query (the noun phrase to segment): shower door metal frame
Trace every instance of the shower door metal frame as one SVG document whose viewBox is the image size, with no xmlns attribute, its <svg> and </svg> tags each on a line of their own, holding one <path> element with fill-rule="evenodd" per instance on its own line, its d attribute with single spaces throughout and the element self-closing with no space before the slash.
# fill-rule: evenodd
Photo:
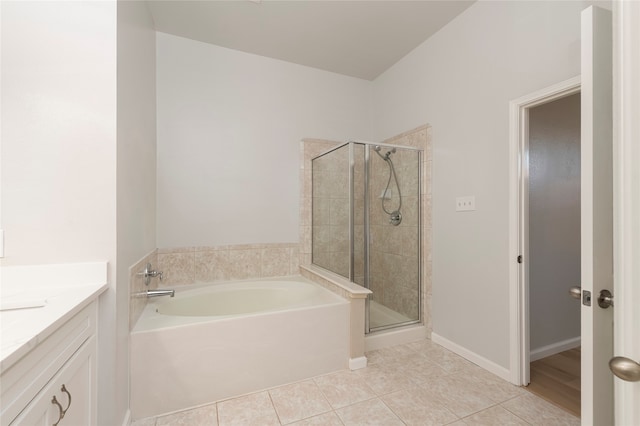
<svg viewBox="0 0 640 426">
<path fill-rule="evenodd" d="M 418 242 L 417 247 L 418 269 L 418 319 L 391 324 L 386 326 L 381 326 L 371 329 L 370 324 L 370 301 L 372 294 L 368 295 L 366 300 L 365 329 L 366 334 L 397 328 L 414 324 L 421 323 L 423 319 L 423 302 L 424 298 L 422 280 L 423 265 L 422 252 L 422 228 L 423 224 L 422 217 L 422 183 L 423 171 L 422 160 L 424 153 L 423 149 L 398 145 L 357 141 L 350 141 L 350 143 L 360 143 L 366 145 L 365 164 L 365 176 L 367 185 L 365 185 L 365 221 L 366 225 L 365 240 L 366 247 L 365 268 L 365 288 L 370 289 L 369 274 L 369 209 L 370 205 L 369 200 L 369 191 L 368 187 L 369 179 L 369 154 L 371 146 L 378 146 L 386 148 L 393 148 L 411 151 L 416 151 L 418 155 L 418 184 L 417 193 L 418 197 L 417 210 L 417 220 Z"/>
<path fill-rule="evenodd" d="M 349 179 L 348 183 L 349 189 L 349 251 L 350 258 L 349 277 L 350 282 L 354 282 L 355 276 L 355 223 L 355 204 L 354 200 L 355 190 L 355 178 L 354 174 L 355 164 L 355 152 L 353 143 L 349 142 Z"/>
<path fill-rule="evenodd" d="M 423 273 L 422 244 L 423 225 L 422 216 L 423 157 L 424 151 L 418 148 L 398 145 L 357 140 L 352 140 L 336 146 L 314 157 L 312 161 L 327 154 L 349 145 L 349 168 L 348 179 L 349 201 L 349 263 L 349 281 L 355 283 L 355 172 L 355 144 L 362 145 L 364 149 L 364 212 L 363 230 L 364 272 L 364 287 L 370 289 L 370 219 L 369 214 L 370 202 L 369 179 L 370 152 L 371 146 L 377 146 L 412 151 L 416 151 L 418 155 L 418 202 L 417 208 L 418 224 L 417 228 L 418 234 L 417 256 L 418 260 L 418 319 L 374 328 L 373 331 L 370 326 L 370 295 L 366 298 L 365 321 L 365 334 L 421 323 L 423 319 L 423 303 L 424 299 L 422 277 Z M 313 185 L 312 187 L 312 200 L 313 198 Z"/>
<path fill-rule="evenodd" d="M 364 217 L 363 221 L 364 231 L 364 283 L 365 288 L 370 289 L 370 214 L 369 209 L 370 205 L 369 194 L 370 196 L 369 185 L 369 172 L 370 150 L 371 145 L 364 143 L 364 201 L 363 205 L 364 211 L 363 213 Z M 365 334 L 369 334 L 371 332 L 370 325 L 370 301 L 371 297 L 369 294 L 365 300 Z"/>
</svg>

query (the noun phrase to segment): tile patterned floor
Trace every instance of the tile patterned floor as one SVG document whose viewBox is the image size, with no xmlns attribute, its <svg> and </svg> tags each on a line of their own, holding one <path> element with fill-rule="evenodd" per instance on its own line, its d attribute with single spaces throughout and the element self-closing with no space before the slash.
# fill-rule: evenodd
<svg viewBox="0 0 640 426">
<path fill-rule="evenodd" d="M 369 364 L 367 368 L 351 372 L 346 370 L 240 397 L 222 401 L 198 408 L 168 415 L 134 421 L 131 426 L 215 426 L 244 425 L 248 426 L 313 425 L 325 426 L 378 425 L 383 426 L 406 425 L 450 425 L 454 426 L 489 425 L 518 425 L 571 426 L 580 424 L 580 419 L 518 387 L 512 385 L 440 346 L 425 340 L 367 353 Z"/>
</svg>

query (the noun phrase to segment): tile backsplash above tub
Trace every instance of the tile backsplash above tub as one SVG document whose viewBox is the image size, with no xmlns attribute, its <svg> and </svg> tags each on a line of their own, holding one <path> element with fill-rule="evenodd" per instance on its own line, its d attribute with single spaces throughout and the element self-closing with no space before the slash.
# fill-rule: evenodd
<svg viewBox="0 0 640 426">
<path fill-rule="evenodd" d="M 280 276 L 294 275 L 298 274 L 299 252 L 299 243 L 273 243 L 271 244 L 252 244 L 206 247 L 166 248 L 158 249 L 158 270 L 163 271 L 164 275 L 163 287 L 167 286 L 186 285 L 198 282 L 210 282 Z"/>
</svg>

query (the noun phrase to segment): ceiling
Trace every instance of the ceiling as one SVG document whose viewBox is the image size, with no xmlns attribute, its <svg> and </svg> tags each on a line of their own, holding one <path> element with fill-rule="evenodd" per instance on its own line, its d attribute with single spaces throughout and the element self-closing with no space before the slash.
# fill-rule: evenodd
<svg viewBox="0 0 640 426">
<path fill-rule="evenodd" d="M 374 79 L 462 12 L 475 1 L 446 0 L 442 1 L 313 1 L 306 0 L 290 1 L 263 0 L 207 1 L 181 1 L 149 0 L 149 6 L 158 31 L 205 42 L 228 48 L 273 58 L 368 80 Z"/>
</svg>

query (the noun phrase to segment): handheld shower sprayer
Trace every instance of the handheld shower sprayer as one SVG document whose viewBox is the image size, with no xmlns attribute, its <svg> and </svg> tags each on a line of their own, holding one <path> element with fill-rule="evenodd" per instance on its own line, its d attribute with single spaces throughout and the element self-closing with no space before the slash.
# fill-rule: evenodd
<svg viewBox="0 0 640 426">
<path fill-rule="evenodd" d="M 395 226 L 399 225 L 402 220 L 402 216 L 400 212 L 402 204 L 402 196 L 400 192 L 400 187 L 391 158 L 391 154 L 397 153 L 395 147 L 390 150 L 383 156 L 380 152 L 382 147 L 378 145 L 375 145 L 374 150 L 378 155 L 381 158 L 389 165 L 389 176 L 386 187 L 383 194 L 387 194 L 392 177 L 394 178 L 398 194 L 399 201 L 397 209 L 391 212 L 387 211 L 385 204 L 385 197 L 382 198 L 382 208 L 386 214 L 388 214 L 390 218 L 390 223 Z"/>
</svg>

